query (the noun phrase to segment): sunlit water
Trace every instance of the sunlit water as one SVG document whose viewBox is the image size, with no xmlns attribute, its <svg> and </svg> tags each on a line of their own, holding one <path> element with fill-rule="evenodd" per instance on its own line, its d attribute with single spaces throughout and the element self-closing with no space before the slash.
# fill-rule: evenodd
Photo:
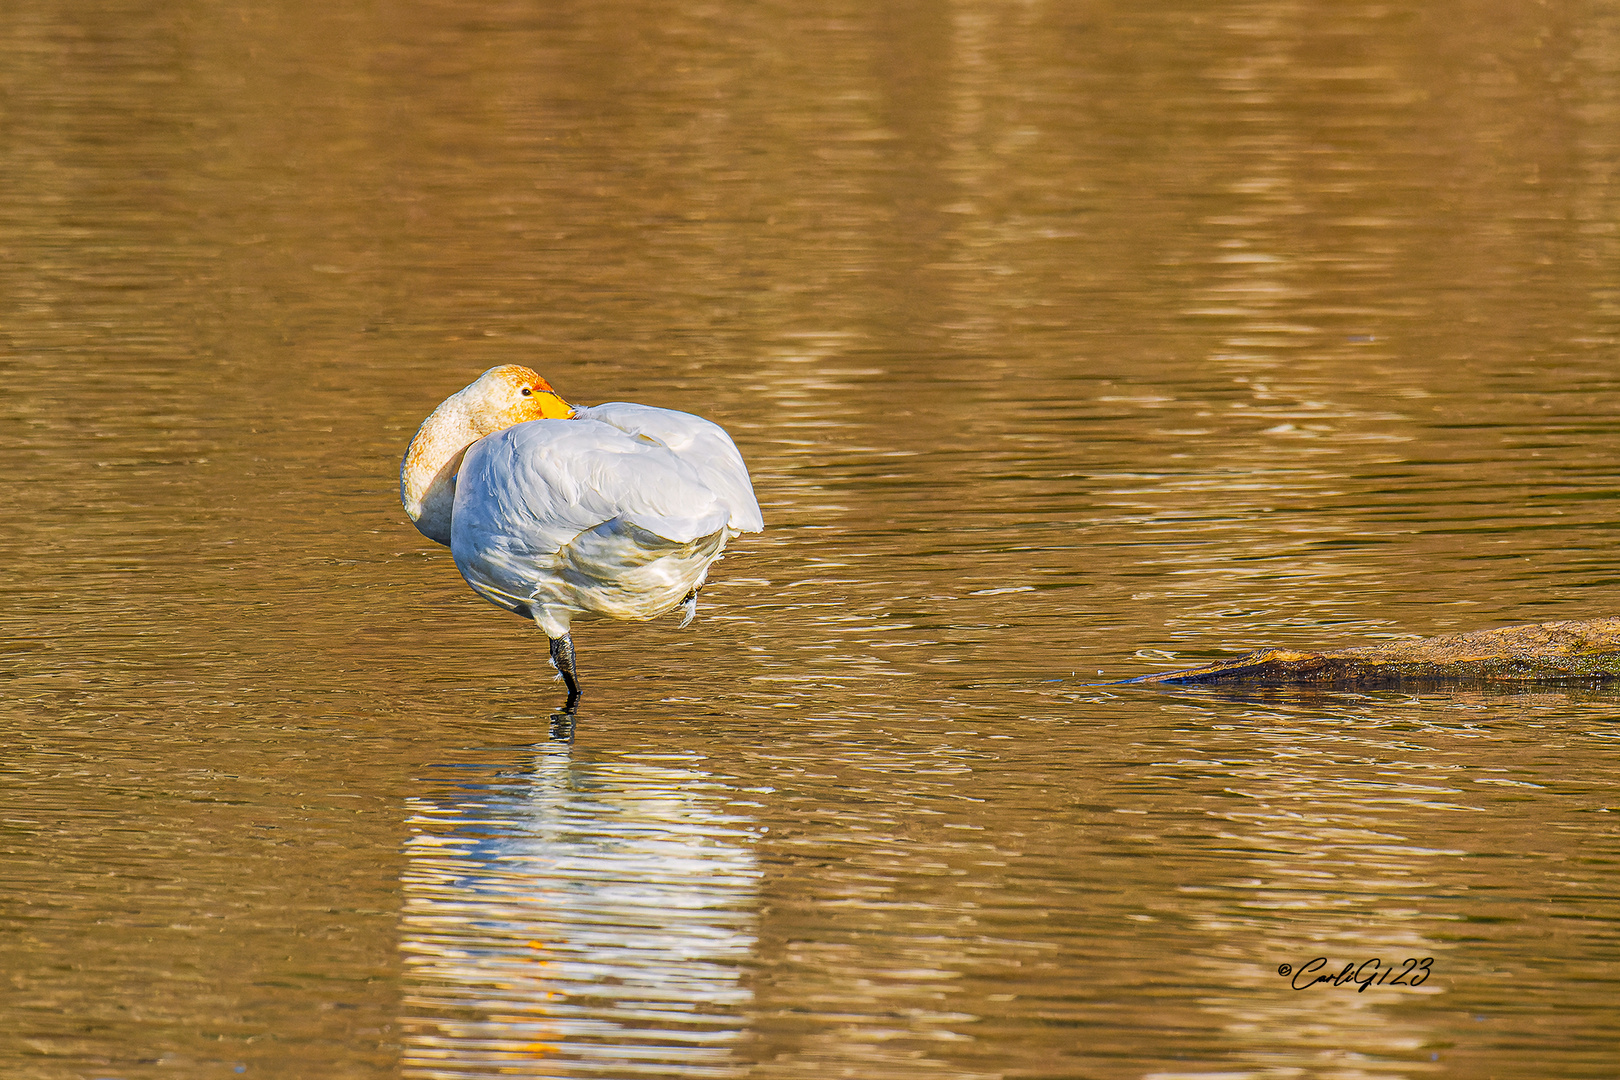
<svg viewBox="0 0 1620 1080">
<path fill-rule="evenodd" d="M 440 800 L 413 797 L 402 943 L 407 967 L 406 1075 L 449 1077 L 488 1075 L 633 1075 L 648 1072 L 697 1076 L 739 1076 L 733 1053 L 752 997 L 741 976 L 753 949 L 758 880 L 749 819 L 727 811 L 726 788 L 695 769 L 675 767 L 685 754 L 640 755 L 596 768 L 577 769 L 565 741 L 545 746 L 498 780 L 449 777 Z"/>
<path fill-rule="evenodd" d="M 1600 4 L 750 4 L 68 5 L 22 0 L 0 13 L 0 696 L 0 1074 L 9 1078 L 280 1077 L 1216 1078 L 1611 1077 L 1620 1054 L 1620 691 L 1585 689 L 1312 695 L 1126 691 L 1097 684 L 1268 644 L 1324 646 L 1614 612 L 1620 325 L 1620 16 Z M 570 725 L 537 631 L 479 601 L 397 507 L 398 455 L 428 409 L 492 364 L 532 364 L 573 401 L 633 400 L 703 412 L 731 430 L 750 465 L 769 526 L 716 566 L 694 626 L 581 624 L 575 636 L 588 695 Z M 1382 973 L 1427 960 L 1420 985 L 1293 985 L 1312 959 Z"/>
</svg>

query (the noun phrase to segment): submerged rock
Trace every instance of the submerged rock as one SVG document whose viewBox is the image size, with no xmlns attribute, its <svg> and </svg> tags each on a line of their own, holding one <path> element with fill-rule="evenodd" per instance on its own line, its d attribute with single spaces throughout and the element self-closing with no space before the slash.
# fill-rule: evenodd
<svg viewBox="0 0 1620 1080">
<path fill-rule="evenodd" d="M 1188 669 L 1143 675 L 1113 685 L 1135 684 L 1380 687 L 1414 683 L 1587 683 L 1620 679 L 1620 617 L 1543 623 L 1319 652 L 1278 649 L 1258 650 L 1234 659 Z"/>
</svg>

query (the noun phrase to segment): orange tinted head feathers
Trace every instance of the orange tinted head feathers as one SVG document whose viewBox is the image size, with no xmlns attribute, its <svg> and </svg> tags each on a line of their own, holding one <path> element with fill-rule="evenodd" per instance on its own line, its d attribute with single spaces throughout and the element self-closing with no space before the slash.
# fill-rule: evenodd
<svg viewBox="0 0 1620 1080">
<path fill-rule="evenodd" d="M 558 395 L 548 382 L 531 369 L 516 365 L 506 365 L 488 370 L 464 391 L 477 426 L 485 435 L 528 421 L 542 419 L 564 419 L 573 416 L 573 408 Z"/>
</svg>

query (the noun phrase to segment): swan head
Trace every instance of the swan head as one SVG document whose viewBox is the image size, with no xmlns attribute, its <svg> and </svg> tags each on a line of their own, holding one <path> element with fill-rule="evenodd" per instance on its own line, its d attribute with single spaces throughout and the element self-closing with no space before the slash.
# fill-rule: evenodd
<svg viewBox="0 0 1620 1080">
<path fill-rule="evenodd" d="M 524 422 L 541 419 L 567 419 L 573 416 L 574 408 L 563 400 L 545 379 L 529 368 L 517 365 L 505 365 L 490 369 L 449 400 L 460 400 L 482 437 Z"/>
<path fill-rule="evenodd" d="M 503 365 L 484 372 L 478 379 L 443 401 L 423 423 L 409 446 L 401 465 L 401 501 L 410 519 L 425 536 L 447 546 L 450 542 L 455 476 L 466 449 L 483 437 L 532 420 L 572 418 L 574 410 L 540 375 L 525 366 Z"/>
</svg>

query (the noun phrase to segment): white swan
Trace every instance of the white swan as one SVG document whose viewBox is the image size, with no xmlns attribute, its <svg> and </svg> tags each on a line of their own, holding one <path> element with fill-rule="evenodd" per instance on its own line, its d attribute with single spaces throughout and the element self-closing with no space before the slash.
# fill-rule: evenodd
<svg viewBox="0 0 1620 1080">
<path fill-rule="evenodd" d="M 532 620 L 549 636 L 551 660 L 566 682 L 570 708 L 581 694 L 569 625 L 581 615 L 647 620 L 680 605 L 685 626 L 696 612 L 696 592 L 731 538 L 764 527 L 744 461 L 724 429 L 692 414 L 628 403 L 571 407 L 532 369 L 511 365 L 491 369 L 438 406 L 417 431 L 401 465 L 401 500 L 410 519 L 424 536 L 450 547 L 458 569 L 472 588 L 492 603 Z"/>
</svg>

